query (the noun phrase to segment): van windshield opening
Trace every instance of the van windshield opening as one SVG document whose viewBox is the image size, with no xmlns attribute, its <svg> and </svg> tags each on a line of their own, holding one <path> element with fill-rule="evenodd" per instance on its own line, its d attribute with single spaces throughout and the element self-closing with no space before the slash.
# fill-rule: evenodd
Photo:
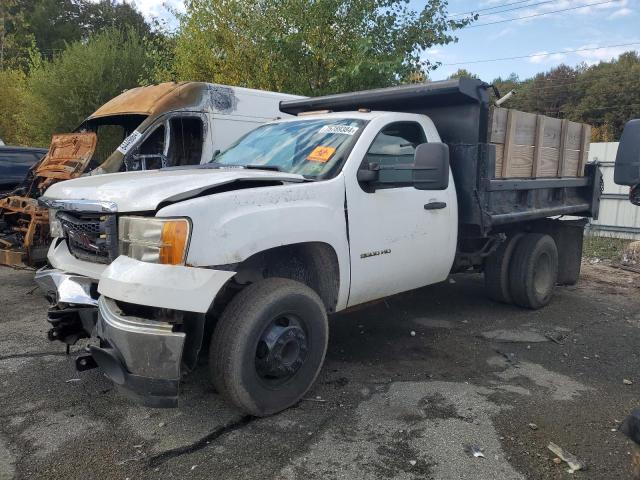
<svg viewBox="0 0 640 480">
<path fill-rule="evenodd" d="M 250 132 L 225 151 L 215 157 L 212 163 L 221 166 L 242 166 L 248 168 L 275 170 L 311 177 L 319 177 L 328 173 L 341 163 L 365 124 L 362 119 L 307 119 L 264 125 Z"/>
</svg>

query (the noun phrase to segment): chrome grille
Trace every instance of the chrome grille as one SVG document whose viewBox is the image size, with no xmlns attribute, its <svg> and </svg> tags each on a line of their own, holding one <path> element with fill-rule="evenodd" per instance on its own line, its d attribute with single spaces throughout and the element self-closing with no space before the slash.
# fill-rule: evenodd
<svg viewBox="0 0 640 480">
<path fill-rule="evenodd" d="M 107 264 L 117 257 L 117 223 L 115 214 L 100 214 L 57 212 L 56 217 L 62 225 L 70 252 L 78 259 Z"/>
</svg>

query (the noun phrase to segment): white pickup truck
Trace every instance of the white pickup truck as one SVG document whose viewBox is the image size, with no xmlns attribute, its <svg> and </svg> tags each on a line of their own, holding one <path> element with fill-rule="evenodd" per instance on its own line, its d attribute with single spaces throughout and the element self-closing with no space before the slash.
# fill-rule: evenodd
<svg viewBox="0 0 640 480">
<path fill-rule="evenodd" d="M 206 165 L 83 177 L 52 186 L 40 201 L 51 210 L 51 230 L 55 237 L 48 254 L 50 266 L 39 271 L 35 277 L 54 303 L 49 313 L 50 337 L 71 344 L 83 337 L 98 337 L 75 362 L 80 371 L 98 366 L 119 386 L 149 406 L 176 406 L 181 376 L 196 366 L 197 357 L 207 351 L 212 380 L 217 389 L 244 412 L 259 416 L 272 414 L 295 404 L 312 385 L 324 361 L 328 336 L 327 315 L 359 304 L 445 280 L 451 271 L 485 271 L 488 293 L 495 299 L 535 309 L 548 303 L 555 284 L 577 281 L 582 243 L 582 224 L 547 219 L 556 215 L 594 216 L 597 212 L 600 187 L 598 166 L 587 164 L 586 175 L 573 178 L 495 179 L 495 146 L 487 144 L 488 85 L 473 79 L 458 80 L 283 102 L 280 110 L 297 116 L 259 126 Z"/>
</svg>

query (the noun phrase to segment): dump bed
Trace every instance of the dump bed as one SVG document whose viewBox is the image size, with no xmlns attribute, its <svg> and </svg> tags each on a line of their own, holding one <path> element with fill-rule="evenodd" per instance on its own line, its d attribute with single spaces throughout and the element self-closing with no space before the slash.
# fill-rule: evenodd
<svg viewBox="0 0 640 480">
<path fill-rule="evenodd" d="M 488 90 L 491 86 L 479 80 L 463 78 L 457 79 L 280 102 L 281 111 L 291 114 L 317 110 L 350 111 L 365 108 L 373 110 L 418 113 L 428 115 L 436 126 L 442 139 L 450 147 L 450 161 L 458 195 L 460 232 L 465 236 L 485 236 L 490 232 L 504 229 L 514 223 L 560 215 L 570 215 L 597 218 L 599 204 L 601 175 L 596 165 L 586 163 L 590 131 L 590 126 L 563 120 L 501 108 L 490 108 Z"/>
</svg>

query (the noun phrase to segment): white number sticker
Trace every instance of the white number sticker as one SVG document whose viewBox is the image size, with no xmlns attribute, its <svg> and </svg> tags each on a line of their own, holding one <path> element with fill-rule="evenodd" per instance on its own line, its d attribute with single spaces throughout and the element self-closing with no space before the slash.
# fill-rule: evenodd
<svg viewBox="0 0 640 480">
<path fill-rule="evenodd" d="M 343 134 L 346 135 L 354 135 L 358 131 L 358 127 L 356 127 L 345 125 L 326 125 L 320 129 L 319 133 Z"/>
<path fill-rule="evenodd" d="M 116 150 L 123 154 L 123 155 L 127 153 L 136 142 L 142 135 L 141 133 L 136 130 L 134 130 L 128 137 L 124 139 L 124 140 Z"/>
</svg>

